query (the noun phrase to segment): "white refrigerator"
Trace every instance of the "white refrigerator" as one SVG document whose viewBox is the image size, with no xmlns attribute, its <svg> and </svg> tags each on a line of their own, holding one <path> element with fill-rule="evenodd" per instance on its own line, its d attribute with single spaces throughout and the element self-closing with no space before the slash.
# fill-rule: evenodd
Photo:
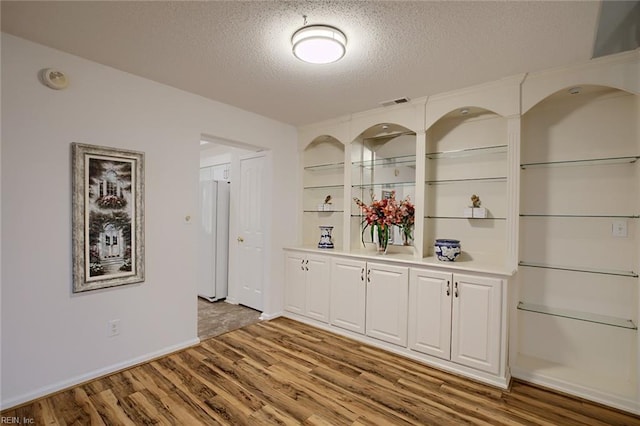
<svg viewBox="0 0 640 426">
<path fill-rule="evenodd" d="M 204 180 L 200 182 L 200 208 L 199 263 L 198 292 L 199 296 L 212 302 L 218 300 L 226 298 L 228 290 L 228 257 L 229 235 L 229 189 L 230 183 L 226 181 Z"/>
</svg>

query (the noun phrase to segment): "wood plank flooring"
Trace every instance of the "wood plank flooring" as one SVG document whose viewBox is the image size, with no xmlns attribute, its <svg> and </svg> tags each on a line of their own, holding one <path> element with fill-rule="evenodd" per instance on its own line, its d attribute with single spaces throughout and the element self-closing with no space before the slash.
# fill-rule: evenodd
<svg viewBox="0 0 640 426">
<path fill-rule="evenodd" d="M 378 425 L 640 425 L 639 417 L 544 390 L 516 381 L 509 392 L 470 381 L 331 333 L 284 318 L 270 321 L 258 323 L 209 339 L 194 347 L 58 393 L 4 412 L 2 416 L 32 419 L 34 425 L 200 425 Z"/>
</svg>

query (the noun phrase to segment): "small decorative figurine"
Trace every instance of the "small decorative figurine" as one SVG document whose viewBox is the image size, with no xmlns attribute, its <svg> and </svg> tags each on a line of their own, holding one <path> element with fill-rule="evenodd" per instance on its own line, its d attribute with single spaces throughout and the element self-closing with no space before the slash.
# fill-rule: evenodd
<svg viewBox="0 0 640 426">
<path fill-rule="evenodd" d="M 480 207 L 481 203 L 480 197 L 478 195 L 474 194 L 471 196 L 472 206 L 473 208 L 477 208 Z"/>
</svg>

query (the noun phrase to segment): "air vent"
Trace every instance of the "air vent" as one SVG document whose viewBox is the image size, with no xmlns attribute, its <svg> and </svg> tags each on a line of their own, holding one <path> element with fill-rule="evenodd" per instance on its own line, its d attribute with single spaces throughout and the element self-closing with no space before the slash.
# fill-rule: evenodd
<svg viewBox="0 0 640 426">
<path fill-rule="evenodd" d="M 394 105 L 401 104 L 409 102 L 409 98 L 405 97 L 401 98 L 399 98 L 392 100 L 380 102 L 380 106 L 381 105 L 385 107 Z"/>
</svg>

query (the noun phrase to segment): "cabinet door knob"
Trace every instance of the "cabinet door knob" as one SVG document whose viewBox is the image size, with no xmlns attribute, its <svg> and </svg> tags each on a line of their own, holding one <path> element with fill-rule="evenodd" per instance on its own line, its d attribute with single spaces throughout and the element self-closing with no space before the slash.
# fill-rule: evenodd
<svg viewBox="0 0 640 426">
<path fill-rule="evenodd" d="M 239 236 L 238 238 L 237 236 L 237 241 L 240 242 L 244 242 L 244 238 Z"/>
<path fill-rule="evenodd" d="M 364 281 L 364 268 L 362 268 L 361 271 L 361 281 Z"/>
<path fill-rule="evenodd" d="M 367 282 L 370 283 L 371 281 L 370 277 L 371 269 L 368 269 L 367 272 Z"/>
<path fill-rule="evenodd" d="M 447 296 L 450 296 L 450 282 L 451 281 L 447 280 L 446 293 Z"/>
<path fill-rule="evenodd" d="M 457 299 L 458 295 L 458 282 L 455 282 L 454 285 L 454 295 Z"/>
</svg>

